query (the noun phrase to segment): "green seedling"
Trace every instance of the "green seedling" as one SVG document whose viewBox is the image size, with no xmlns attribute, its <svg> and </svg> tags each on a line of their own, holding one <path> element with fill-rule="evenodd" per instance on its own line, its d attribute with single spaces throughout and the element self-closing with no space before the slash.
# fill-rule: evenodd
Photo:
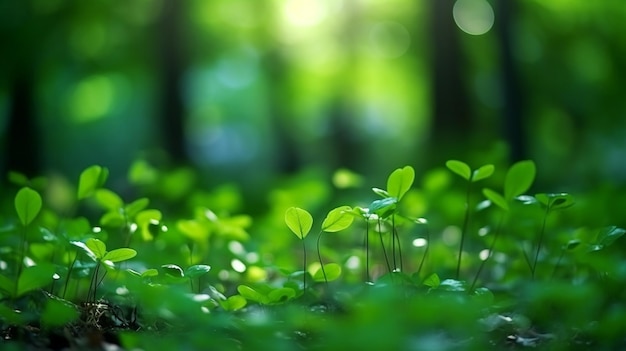
<svg viewBox="0 0 626 351">
<path fill-rule="evenodd" d="M 320 249 L 320 240 L 323 232 L 338 232 L 348 228 L 352 224 L 354 217 L 350 214 L 353 209 L 349 206 L 340 206 L 330 211 L 327 215 L 322 224 L 321 230 L 318 235 L 316 245 L 318 257 L 320 263 L 320 267 L 325 283 L 328 284 L 328 278 L 326 272 L 326 268 L 322 260 Z M 333 264 L 333 272 L 337 271 L 336 267 Z M 315 274 L 313 279 L 316 279 Z M 335 274 L 332 275 L 336 278 Z"/>
<path fill-rule="evenodd" d="M 503 212 L 495 229 L 493 239 L 489 247 L 488 256 L 482 261 L 470 287 L 470 291 L 473 291 L 476 283 L 482 271 L 488 260 L 492 257 L 498 237 L 500 233 L 502 224 L 510 211 L 509 204 L 517 197 L 528 191 L 534 181 L 536 174 L 536 168 L 534 162 L 530 160 L 526 160 L 517 162 L 509 168 L 505 177 L 504 191 L 504 195 L 488 188 L 483 188 L 483 195 L 490 201 L 502 210 Z"/>
<path fill-rule="evenodd" d="M 464 162 L 456 160 L 450 160 L 445 163 L 447 168 L 467 181 L 465 211 L 463 223 L 461 231 L 461 238 L 459 248 L 456 272 L 456 278 L 458 281 L 460 274 L 463 249 L 467 231 L 469 226 L 470 210 L 470 201 L 472 186 L 472 184 L 489 177 L 494 173 L 494 166 L 490 164 L 484 165 L 472 171 L 470 167 Z"/>
<path fill-rule="evenodd" d="M 313 219 L 310 213 L 303 209 L 295 207 L 289 207 L 285 213 L 285 222 L 288 227 L 302 242 L 303 256 L 303 290 L 306 295 L 306 247 L 304 239 L 312 229 Z"/>
<path fill-rule="evenodd" d="M 91 238 L 85 241 L 84 243 L 79 241 L 72 241 L 71 244 L 82 250 L 90 259 L 97 263 L 93 272 L 89 287 L 87 301 L 96 302 L 97 289 L 104 279 L 106 275 L 106 269 L 102 276 L 100 276 L 100 267 L 105 266 L 110 269 L 114 269 L 114 263 L 126 261 L 136 256 L 137 252 L 135 250 L 128 248 L 120 248 L 109 251 L 106 250 L 106 244 L 99 239 Z"/>
<path fill-rule="evenodd" d="M 531 275 L 532 279 L 535 279 L 537 266 L 540 252 L 543 243 L 547 218 L 552 211 L 566 209 L 574 204 L 574 199 L 570 194 L 564 193 L 541 193 L 535 195 L 535 199 L 545 208 L 545 212 L 543 218 L 541 227 L 536 245 L 535 254 L 532 263 L 530 261 L 525 251 L 524 251 L 526 259 L 531 271 Z"/>
<path fill-rule="evenodd" d="M 173 264 L 166 264 L 161 266 L 161 268 L 165 274 L 175 279 L 180 280 L 189 280 L 190 286 L 192 292 L 194 291 L 193 284 L 193 279 L 198 279 L 198 292 L 200 292 L 200 278 L 206 274 L 211 270 L 211 266 L 202 264 L 192 265 L 184 269 L 177 265 Z"/>
</svg>

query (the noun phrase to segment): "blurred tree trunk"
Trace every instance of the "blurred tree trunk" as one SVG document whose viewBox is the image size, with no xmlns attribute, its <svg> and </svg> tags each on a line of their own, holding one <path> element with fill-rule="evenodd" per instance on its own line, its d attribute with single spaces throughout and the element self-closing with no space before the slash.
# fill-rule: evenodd
<svg viewBox="0 0 626 351">
<path fill-rule="evenodd" d="M 160 100 L 161 105 L 160 118 L 161 123 L 158 127 L 160 132 L 161 145 L 174 163 L 187 163 L 189 160 L 186 148 L 185 123 L 186 113 L 182 93 L 182 79 L 185 65 L 186 53 L 183 43 L 183 35 L 182 30 L 184 23 L 184 2 L 177 0 L 164 0 L 161 14 L 158 24 L 158 61 L 161 75 Z"/>
<path fill-rule="evenodd" d="M 7 80 L 9 110 L 6 131 L 6 146 L 5 150 L 6 158 L 4 171 L 18 171 L 30 177 L 42 175 L 40 154 L 41 150 L 40 140 L 37 129 L 35 92 L 36 76 L 35 72 L 37 55 L 40 39 L 42 24 L 36 20 L 28 3 L 16 2 L 5 8 L 7 17 L 3 18 L 6 26 L 5 30 L 11 30 L 12 34 L 3 38 L 1 46 L 4 50 L 4 56 L 1 61 L 4 76 Z M 6 172 L 1 175 L 6 177 Z"/>
<path fill-rule="evenodd" d="M 516 13 L 515 0 L 498 0 L 495 5 L 495 11 L 497 36 L 499 44 L 501 67 L 501 84 L 503 89 L 504 109 L 503 138 L 507 141 L 510 150 L 509 155 L 509 161 L 513 163 L 517 161 L 522 160 L 526 157 L 525 142 L 525 132 L 523 122 L 523 99 L 522 92 L 519 86 L 519 81 L 513 60 L 510 29 L 513 18 L 512 14 Z"/>
<path fill-rule="evenodd" d="M 452 150 L 462 150 L 470 142 L 472 114 L 465 85 L 463 68 L 462 66 L 465 61 L 459 40 L 459 31 L 453 19 L 452 11 L 454 4 L 454 0 L 438 0 L 430 2 L 432 12 L 430 29 L 433 55 L 431 59 L 433 70 L 432 85 L 433 101 L 431 132 L 429 144 L 431 149 L 430 156 L 432 162 L 439 163 L 444 159 L 451 157 L 460 157 L 451 154 Z"/>
<path fill-rule="evenodd" d="M 18 171 L 30 177 L 41 175 L 40 160 L 40 146 L 36 124 L 36 118 L 34 108 L 34 81 L 32 77 L 31 70 L 25 68 L 19 70 L 21 73 L 15 75 L 11 82 L 9 94 L 9 112 L 8 123 L 6 131 L 7 138 L 6 151 L 6 171 Z"/>
</svg>

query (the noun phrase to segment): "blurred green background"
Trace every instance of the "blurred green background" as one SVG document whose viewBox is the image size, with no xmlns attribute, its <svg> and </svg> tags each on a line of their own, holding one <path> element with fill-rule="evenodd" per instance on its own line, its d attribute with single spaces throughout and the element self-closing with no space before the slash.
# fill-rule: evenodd
<svg viewBox="0 0 626 351">
<path fill-rule="evenodd" d="M 626 43 L 624 39 L 625 1 L 449 0 L 427 1 L 395 0 L 134 0 L 124 1 L 0 0 L 0 171 L 18 170 L 30 176 L 57 173 L 74 178 L 88 165 L 99 164 L 110 168 L 115 184 L 122 184 L 132 161 L 142 158 L 159 167 L 191 165 L 209 185 L 235 181 L 244 188 L 258 188 L 279 177 L 313 167 L 329 173 L 342 166 L 380 181 L 391 169 L 410 163 L 420 172 L 454 158 L 467 160 L 473 167 L 490 162 L 503 165 L 526 157 L 537 161 L 540 182 L 587 189 L 605 181 L 617 184 L 626 182 L 626 88 Z"/>
</svg>

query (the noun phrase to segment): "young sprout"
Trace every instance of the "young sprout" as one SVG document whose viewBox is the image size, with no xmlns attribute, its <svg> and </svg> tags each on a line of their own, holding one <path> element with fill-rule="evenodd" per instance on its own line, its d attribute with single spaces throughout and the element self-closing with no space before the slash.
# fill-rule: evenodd
<svg viewBox="0 0 626 351">
<path fill-rule="evenodd" d="M 463 249 L 467 231 L 469 226 L 470 208 L 470 199 L 472 184 L 489 177 L 494 173 L 494 166 L 490 164 L 484 165 L 473 171 L 471 169 L 466 163 L 456 160 L 450 160 L 445 163 L 447 168 L 467 181 L 465 212 L 461 233 L 461 239 L 459 249 L 457 266 L 456 271 L 456 278 L 458 281 L 460 274 L 461 264 Z"/>
<path fill-rule="evenodd" d="M 310 213 L 303 209 L 296 207 L 289 207 L 285 213 L 285 222 L 289 229 L 302 241 L 303 255 L 303 288 L 305 294 L 306 292 L 306 248 L 304 239 L 312 229 L 313 219 Z"/>
</svg>

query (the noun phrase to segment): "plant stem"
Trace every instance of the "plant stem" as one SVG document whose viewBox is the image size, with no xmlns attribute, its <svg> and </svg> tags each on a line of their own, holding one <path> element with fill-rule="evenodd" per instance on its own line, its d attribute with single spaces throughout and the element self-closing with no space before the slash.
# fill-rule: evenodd
<svg viewBox="0 0 626 351">
<path fill-rule="evenodd" d="M 393 267 L 393 271 L 396 271 L 397 269 L 396 257 L 395 246 L 395 215 L 392 215 L 391 219 L 392 221 L 392 230 L 391 234 L 392 240 L 392 251 Z"/>
<path fill-rule="evenodd" d="M 366 221 L 366 227 L 365 244 L 366 264 L 366 280 L 365 278 L 366 283 L 370 281 L 369 266 L 369 218 L 367 218 Z"/>
<path fill-rule="evenodd" d="M 533 280 L 534 280 L 538 258 L 544 235 L 547 218 L 549 214 L 550 209 L 550 205 L 549 203 L 546 207 L 546 212 L 544 216 L 539 238 L 536 249 L 534 260 L 531 271 L 531 275 Z"/>
<path fill-rule="evenodd" d="M 18 290 L 18 286 L 19 278 L 21 275 L 23 267 L 24 259 L 26 255 L 27 245 L 27 226 L 22 226 L 22 233 L 20 247 L 20 251 L 22 251 L 18 254 L 17 261 L 16 267 L 17 265 L 17 275 L 15 281 L 14 292 L 14 296 L 17 296 Z"/>
<path fill-rule="evenodd" d="M 304 238 L 302 238 L 303 256 L 303 291 L 306 296 L 306 273 L 307 275 L 306 266 L 306 248 L 304 240 Z"/>
<path fill-rule="evenodd" d="M 72 271 L 78 256 L 78 254 L 76 254 L 70 265 L 68 269 L 67 277 L 65 283 L 62 297 L 65 298 L 67 289 L 68 287 Z"/>
<path fill-rule="evenodd" d="M 482 271 L 485 266 L 487 261 L 492 257 L 496 242 L 497 241 L 501 226 L 504 217 L 500 217 L 500 220 L 498 221 L 492 242 L 488 250 L 489 250 L 489 254 L 487 258 L 486 259 L 482 261 L 470 287 L 469 291 L 472 292 L 478 279 Z"/>
<path fill-rule="evenodd" d="M 316 245 L 318 257 L 320 264 L 321 269 L 323 274 L 326 285 L 328 285 L 328 282 L 323 263 L 320 250 L 320 238 L 321 240 L 322 231 L 320 231 L 317 238 L 317 245 Z"/>
<path fill-rule="evenodd" d="M 391 267 L 386 250 L 384 244 L 382 233 L 382 230 L 381 221 L 379 217 L 378 222 L 378 228 L 381 246 L 382 246 L 382 250 L 384 255 L 386 264 L 389 272 L 392 272 Z"/>
<path fill-rule="evenodd" d="M 424 254 L 422 258 L 418 267 L 417 273 L 418 277 L 421 273 L 422 268 L 424 264 L 429 250 L 430 240 L 430 233 L 428 229 L 426 232 L 426 238 L 427 242 Z"/>
<path fill-rule="evenodd" d="M 458 259 L 456 273 L 456 279 L 458 280 L 460 276 L 461 263 L 462 259 L 462 255 L 464 244 L 466 233 L 468 226 L 469 222 L 470 206 L 470 197 L 472 180 L 471 182 L 471 178 L 468 183 L 466 198 L 466 206 L 464 220 L 461 233 L 461 239 L 459 247 Z"/>
</svg>

